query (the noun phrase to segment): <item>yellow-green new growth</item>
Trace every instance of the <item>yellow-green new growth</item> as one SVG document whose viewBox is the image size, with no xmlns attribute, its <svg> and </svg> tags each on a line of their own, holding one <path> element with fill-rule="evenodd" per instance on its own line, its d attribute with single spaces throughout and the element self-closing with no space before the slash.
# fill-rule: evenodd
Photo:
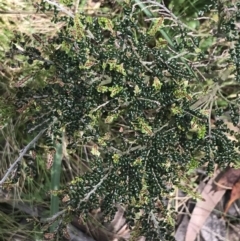
<svg viewBox="0 0 240 241">
<path fill-rule="evenodd" d="M 152 127 L 147 123 L 146 122 L 143 118 L 138 117 L 137 119 L 139 127 L 140 127 L 140 131 L 145 134 L 150 135 L 152 135 L 153 134 L 152 129 Z"/>
<path fill-rule="evenodd" d="M 108 60 L 105 64 L 104 62 L 102 66 L 104 70 L 107 66 L 108 63 L 110 70 L 114 70 L 124 75 L 125 76 L 126 76 L 126 72 L 124 68 L 123 63 L 119 64 L 117 64 L 117 60 Z"/>
<path fill-rule="evenodd" d="M 108 116 L 107 117 L 105 120 L 106 125 L 107 124 L 111 124 L 116 118 L 117 120 L 118 114 L 113 114 Z"/>
<path fill-rule="evenodd" d="M 159 91 L 157 90 L 161 90 L 162 85 L 164 85 L 160 82 L 159 78 L 155 77 L 154 78 L 152 86 L 156 89 L 155 90 Z"/>
<path fill-rule="evenodd" d="M 115 85 L 117 86 L 109 87 L 109 91 L 111 92 L 110 96 L 113 97 L 119 93 L 123 90 L 123 87 L 121 86 Z"/>
<path fill-rule="evenodd" d="M 105 30 L 109 30 L 113 35 L 114 31 L 113 30 L 114 26 L 111 20 L 107 18 L 103 17 L 99 17 L 101 18 L 98 18 L 98 22 L 101 28 Z"/>
<path fill-rule="evenodd" d="M 120 163 L 119 162 L 120 157 L 119 154 L 114 154 L 112 157 L 114 163 L 116 164 Z"/>
<path fill-rule="evenodd" d="M 81 39 L 85 38 L 84 29 L 84 27 L 80 20 L 80 17 L 76 14 L 74 18 L 74 24 L 75 36 L 77 40 L 81 40 Z"/>
<path fill-rule="evenodd" d="M 148 33 L 149 35 L 154 36 L 159 29 L 164 25 L 164 18 L 162 17 L 157 18 L 154 22 L 153 25 L 150 29 Z"/>
</svg>

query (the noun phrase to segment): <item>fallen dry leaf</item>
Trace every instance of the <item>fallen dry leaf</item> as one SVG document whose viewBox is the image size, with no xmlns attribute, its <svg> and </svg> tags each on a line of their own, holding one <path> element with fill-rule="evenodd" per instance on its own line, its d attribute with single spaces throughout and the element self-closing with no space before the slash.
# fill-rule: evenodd
<svg viewBox="0 0 240 241">
<path fill-rule="evenodd" d="M 196 205 L 192 213 L 191 218 L 188 225 L 186 234 L 185 239 L 185 241 L 194 241 L 196 238 L 202 227 L 206 221 L 208 217 L 213 210 L 217 204 L 222 198 L 225 193 L 226 190 L 222 190 L 216 191 L 216 192 L 212 190 L 212 186 L 214 178 L 212 178 L 206 185 L 203 190 L 201 194 L 203 200 L 199 200 Z"/>
<path fill-rule="evenodd" d="M 229 200 L 225 208 L 224 214 L 226 214 L 228 211 L 230 207 L 236 200 L 240 199 L 240 178 L 239 178 L 232 188 L 231 195 Z"/>
<path fill-rule="evenodd" d="M 213 183 L 212 189 L 210 190 L 217 191 L 229 189 L 232 189 L 233 186 L 237 181 L 240 177 L 240 169 L 236 169 L 229 167 L 226 168 L 226 169 L 218 174 Z"/>
</svg>

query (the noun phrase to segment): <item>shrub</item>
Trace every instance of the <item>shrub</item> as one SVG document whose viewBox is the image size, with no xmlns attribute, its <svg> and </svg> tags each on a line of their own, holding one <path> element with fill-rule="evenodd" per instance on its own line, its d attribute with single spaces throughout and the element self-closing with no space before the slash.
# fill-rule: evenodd
<svg viewBox="0 0 240 241">
<path fill-rule="evenodd" d="M 24 42 L 21 35 L 17 35 L 12 44 L 11 54 L 19 56 L 33 66 L 34 74 L 47 73 L 47 75 L 38 75 L 38 83 L 33 80 L 33 84 L 19 81 L 15 103 L 28 120 L 27 125 L 29 132 L 38 131 L 50 126 L 50 133 L 57 138 L 64 132 L 69 143 L 67 148 L 69 153 L 81 153 L 90 171 L 76 178 L 63 189 L 64 194 L 70 196 L 67 205 L 72 212 L 84 213 L 99 206 L 99 199 L 101 199 L 101 207 L 106 216 L 113 216 L 115 203 L 121 203 L 127 206 L 127 219 L 134 228 L 135 236 L 142 234 L 149 240 L 172 240 L 175 211 L 166 207 L 166 198 L 170 198 L 175 185 L 179 185 L 181 178 L 187 177 L 187 171 L 206 164 L 208 171 L 212 171 L 214 163 L 224 167 L 237 158 L 233 143 L 228 140 L 225 134 L 227 130 L 220 121 L 216 122 L 216 128 L 211 128 L 210 113 L 196 107 L 199 100 L 193 91 L 193 85 L 198 85 L 202 77 L 196 73 L 196 68 L 186 58 L 193 63 L 205 59 L 208 48 L 200 50 L 201 36 L 191 37 L 190 30 L 180 24 L 169 28 L 163 25 L 164 18 L 160 17 L 147 29 L 140 25 L 135 11 L 140 10 L 136 5 L 124 4 L 122 14 L 113 19 L 80 15 L 73 17 L 58 17 L 56 8 L 42 1 L 40 6 L 41 10 L 53 10 L 55 14 L 53 22 L 62 22 L 66 24 L 55 37 L 47 39 L 43 36 L 34 35 L 36 40 L 31 44 Z M 165 27 L 167 32 L 175 32 L 175 38 L 169 43 L 159 37 L 159 28 L 163 31 Z M 237 46 L 232 54 L 237 59 Z M 230 26 L 225 20 L 222 26 Z M 181 53 L 187 52 L 185 59 Z M 161 205 L 156 207 L 157 199 Z"/>
</svg>

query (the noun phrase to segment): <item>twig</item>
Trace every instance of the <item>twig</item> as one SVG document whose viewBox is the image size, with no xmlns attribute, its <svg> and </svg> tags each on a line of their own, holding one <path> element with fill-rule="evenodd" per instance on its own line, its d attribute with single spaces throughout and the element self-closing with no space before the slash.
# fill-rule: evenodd
<svg viewBox="0 0 240 241">
<path fill-rule="evenodd" d="M 147 101 L 152 102 L 158 105 L 159 106 L 161 106 L 160 102 L 159 102 L 155 100 L 148 99 L 140 97 L 139 99 L 138 97 L 138 99 Z"/>
<path fill-rule="evenodd" d="M 168 126 L 169 124 L 168 123 L 162 126 L 158 129 L 154 131 L 154 135 L 155 134 L 160 131 L 164 128 Z"/>
<path fill-rule="evenodd" d="M 4 176 L 0 182 L 0 185 L 2 185 L 13 170 L 15 166 L 16 166 L 18 162 L 20 162 L 23 157 L 29 149 L 41 136 L 48 128 L 45 129 L 40 131 L 38 135 L 24 148 L 20 155 L 17 159 L 10 167 L 7 172 Z"/>
<path fill-rule="evenodd" d="M 64 214 L 68 209 L 64 209 L 64 210 L 58 212 L 51 216 L 52 217 L 46 218 L 42 218 L 40 221 L 43 223 L 49 223 L 54 221 L 60 216 Z"/>
<path fill-rule="evenodd" d="M 102 107 L 106 105 L 110 102 L 110 100 L 106 102 L 98 106 L 98 107 L 91 111 L 92 113 L 96 111 Z"/>
<path fill-rule="evenodd" d="M 30 133 L 36 129 L 40 126 L 49 121 L 50 121 L 50 118 L 45 120 L 44 121 L 30 129 L 28 132 L 29 133 Z"/>
<path fill-rule="evenodd" d="M 159 190 L 163 189 L 162 188 L 158 181 L 158 178 L 157 178 L 153 168 L 152 169 L 152 173 L 155 180 L 155 181 L 159 187 Z"/>
<path fill-rule="evenodd" d="M 74 14 L 70 11 L 66 10 L 63 6 L 58 3 L 48 0 L 44 0 L 44 2 L 46 2 L 51 5 L 56 6 L 58 9 L 59 10 L 63 12 L 69 16 L 73 18 L 74 18 Z"/>
<path fill-rule="evenodd" d="M 93 193 L 95 193 L 98 187 L 101 186 L 101 185 L 103 182 L 108 176 L 108 174 L 106 174 L 100 181 L 97 185 L 95 185 L 93 189 L 87 194 L 81 202 L 87 201 Z"/>
<path fill-rule="evenodd" d="M 88 200 L 93 193 L 95 193 L 99 186 L 101 186 L 101 184 L 102 184 L 104 180 L 106 180 L 109 174 L 107 173 L 100 181 L 97 185 L 95 185 L 91 191 L 79 202 L 77 209 L 81 208 L 80 207 L 80 204 L 83 202 Z"/>
<path fill-rule="evenodd" d="M 232 190 L 233 188 L 234 187 L 229 187 L 221 184 L 214 180 L 213 181 L 213 182 L 216 186 L 221 188 L 225 190 Z"/>
<path fill-rule="evenodd" d="M 153 71 L 148 67 L 147 66 L 146 62 L 143 61 L 137 52 L 136 53 L 135 47 L 131 39 L 128 39 L 128 41 L 130 44 L 134 53 L 138 59 L 140 63 L 144 66 L 146 70 L 152 73 Z"/>
<path fill-rule="evenodd" d="M 112 150 L 121 155 L 129 154 L 131 152 L 137 150 L 143 150 L 147 148 L 147 146 L 143 146 L 139 145 L 134 147 L 133 147 L 128 150 L 124 152 L 122 152 L 122 151 L 117 149 L 117 148 L 111 147 L 108 149 Z"/>
<path fill-rule="evenodd" d="M 209 126 L 208 127 L 208 133 L 209 137 L 213 136 L 211 134 L 211 127 L 212 129 L 211 120 L 211 116 L 213 105 L 213 98 L 210 102 L 209 112 L 208 117 L 208 122 Z"/>
</svg>

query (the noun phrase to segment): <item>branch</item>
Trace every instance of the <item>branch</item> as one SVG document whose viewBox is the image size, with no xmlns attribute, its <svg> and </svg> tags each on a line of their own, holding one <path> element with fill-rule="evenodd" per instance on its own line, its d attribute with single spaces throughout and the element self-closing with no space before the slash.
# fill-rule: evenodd
<svg viewBox="0 0 240 241">
<path fill-rule="evenodd" d="M 102 107 L 103 107 L 109 103 L 110 101 L 110 100 L 106 102 L 98 106 L 98 107 L 91 111 L 92 113 L 96 111 Z"/>
<path fill-rule="evenodd" d="M 38 135 L 24 148 L 20 155 L 17 159 L 10 167 L 0 182 L 0 185 L 2 185 L 13 170 L 15 166 L 16 166 L 18 162 L 20 162 L 23 157 L 30 148 L 41 136 L 48 128 L 45 129 L 40 131 Z"/>
<path fill-rule="evenodd" d="M 30 129 L 28 132 L 29 133 L 30 133 L 36 129 L 40 126 L 49 121 L 50 121 L 50 117 L 49 119 L 45 119 L 44 121 Z M 47 114 L 45 114 L 40 117 L 43 117 L 45 115 Z"/>
<path fill-rule="evenodd" d="M 146 70 L 152 73 L 153 72 L 148 66 L 147 68 L 147 63 L 141 59 L 140 55 L 136 52 L 135 47 L 131 39 L 129 37 L 128 41 L 130 44 L 134 53 L 138 59 L 140 63 L 144 66 Z"/>
<path fill-rule="evenodd" d="M 62 215 L 66 212 L 67 212 L 68 209 L 64 209 L 60 211 L 51 216 L 52 217 L 46 218 L 41 218 L 40 222 L 45 223 L 50 223 L 55 221 L 58 217 Z"/>
<path fill-rule="evenodd" d="M 148 101 L 156 104 L 159 106 L 161 106 L 160 102 L 159 102 L 155 100 L 148 99 L 140 97 L 140 98 L 137 99 Z"/>
<path fill-rule="evenodd" d="M 99 186 L 101 186 L 101 185 L 106 178 L 107 180 L 107 178 L 109 174 L 107 173 L 100 181 L 97 185 L 95 185 L 93 189 L 79 202 L 77 209 L 81 208 L 80 207 L 80 204 L 83 202 L 88 200 L 93 193 L 95 193 Z"/>
<path fill-rule="evenodd" d="M 93 190 L 90 191 L 84 198 L 81 202 L 86 201 L 88 200 L 93 193 L 95 193 L 98 187 L 101 186 L 101 185 L 103 182 L 108 176 L 108 174 L 106 174 L 100 181 L 97 185 L 94 186 Z"/>
<path fill-rule="evenodd" d="M 74 14 L 70 11 L 69 11 L 63 7 L 63 6 L 58 3 L 48 0 L 44 0 L 44 2 L 46 2 L 51 5 L 56 6 L 58 10 L 63 12 L 72 18 L 74 18 Z"/>
</svg>

